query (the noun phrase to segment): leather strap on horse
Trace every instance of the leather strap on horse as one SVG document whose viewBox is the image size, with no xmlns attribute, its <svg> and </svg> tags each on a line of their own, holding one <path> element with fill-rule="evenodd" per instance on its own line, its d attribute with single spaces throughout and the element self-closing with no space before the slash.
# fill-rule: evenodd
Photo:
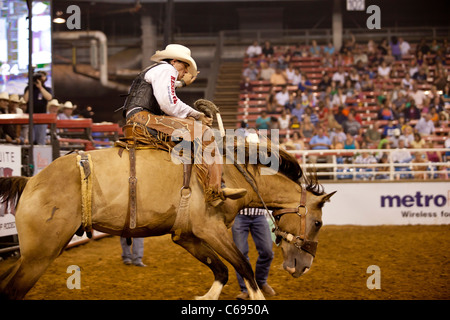
<svg viewBox="0 0 450 320">
<path fill-rule="evenodd" d="M 92 180 L 93 164 L 91 159 L 91 155 L 86 153 L 80 150 L 76 158 L 78 166 L 80 170 L 81 180 L 81 198 L 82 220 L 82 228 L 89 234 L 92 230 Z"/>
<path fill-rule="evenodd" d="M 178 240 L 182 232 L 188 230 L 189 218 L 189 208 L 191 192 L 190 184 L 190 180 L 192 168 L 192 164 L 183 164 L 183 186 L 180 191 L 181 196 L 179 206 L 177 212 L 176 218 L 171 230 L 174 234 L 173 235 L 173 239 L 174 241 Z"/>
<path fill-rule="evenodd" d="M 129 228 L 132 229 L 136 228 L 137 212 L 137 202 L 136 189 L 137 185 L 136 170 L 136 153 L 135 148 L 129 148 L 130 171 L 129 184 Z"/>
</svg>

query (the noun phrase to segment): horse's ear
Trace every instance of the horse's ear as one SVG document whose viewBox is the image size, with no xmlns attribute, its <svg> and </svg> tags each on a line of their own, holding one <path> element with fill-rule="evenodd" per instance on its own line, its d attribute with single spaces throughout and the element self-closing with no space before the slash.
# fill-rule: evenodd
<svg viewBox="0 0 450 320">
<path fill-rule="evenodd" d="M 322 197 L 321 201 L 320 201 L 322 205 L 326 202 L 329 202 L 331 197 L 338 191 L 333 191 L 333 192 L 326 194 L 323 196 Z"/>
</svg>

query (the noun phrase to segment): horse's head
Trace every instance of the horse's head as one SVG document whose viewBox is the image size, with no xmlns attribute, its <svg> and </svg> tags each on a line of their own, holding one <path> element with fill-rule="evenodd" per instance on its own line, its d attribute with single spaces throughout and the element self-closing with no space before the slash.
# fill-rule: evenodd
<svg viewBox="0 0 450 320">
<path fill-rule="evenodd" d="M 311 267 L 316 251 L 318 243 L 318 236 L 322 223 L 322 208 L 325 202 L 329 201 L 334 192 L 328 194 L 318 195 L 302 190 L 298 207 L 292 208 L 276 210 L 273 212 L 276 222 L 276 228 L 275 233 L 277 236 L 277 243 L 281 242 L 280 246 L 282 250 L 284 259 L 283 268 L 294 277 L 298 277 L 307 272 Z"/>
</svg>

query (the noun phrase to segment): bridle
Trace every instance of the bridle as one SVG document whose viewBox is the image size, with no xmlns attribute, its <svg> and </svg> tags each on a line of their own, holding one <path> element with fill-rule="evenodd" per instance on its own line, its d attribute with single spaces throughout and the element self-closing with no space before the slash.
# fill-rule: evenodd
<svg viewBox="0 0 450 320">
<path fill-rule="evenodd" d="M 282 239 L 287 242 L 294 245 L 297 249 L 302 250 L 310 254 L 315 258 L 318 243 L 319 242 L 307 239 L 306 228 L 306 218 L 308 211 L 306 204 L 307 191 L 302 186 L 299 205 L 295 208 L 278 209 L 272 212 L 272 215 L 269 215 L 274 223 L 275 227 L 273 230 L 277 238 L 277 245 Z M 295 235 L 280 229 L 277 222 L 283 214 L 297 214 L 300 218 L 300 235 Z M 258 196 L 267 212 L 269 211 L 258 190 L 255 179 L 250 176 L 248 172 L 235 162 L 234 163 L 235 167 L 241 172 Z M 303 213 L 300 211 L 304 209 Z"/>
<path fill-rule="evenodd" d="M 307 193 L 305 189 L 301 188 L 301 192 L 300 201 L 299 205 L 295 208 L 280 209 L 273 211 L 272 215 L 275 219 L 275 227 L 274 232 L 277 237 L 277 243 L 279 243 L 282 239 L 289 243 L 294 245 L 298 249 L 302 250 L 310 254 L 315 257 L 316 252 L 318 243 L 317 241 L 309 240 L 307 239 L 306 228 L 306 219 L 308 212 L 306 205 L 306 201 Z M 280 230 L 277 222 L 276 221 L 280 219 L 283 214 L 297 214 L 300 218 L 300 235 L 296 235 Z"/>
</svg>

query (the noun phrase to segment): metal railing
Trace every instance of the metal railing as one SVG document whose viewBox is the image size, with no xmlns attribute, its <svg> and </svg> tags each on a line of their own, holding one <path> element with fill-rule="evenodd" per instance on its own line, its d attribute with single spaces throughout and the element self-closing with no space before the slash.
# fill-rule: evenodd
<svg viewBox="0 0 450 320">
<path fill-rule="evenodd" d="M 352 181 L 356 180 L 363 181 L 371 181 L 382 180 L 387 181 L 406 180 L 410 180 L 414 179 L 419 180 L 437 179 L 442 180 L 450 179 L 450 156 L 445 156 L 446 153 L 450 153 L 450 149 L 440 148 L 424 148 L 420 149 L 407 149 L 413 158 L 415 152 L 419 152 L 424 155 L 427 152 L 440 152 L 444 160 L 441 162 L 432 162 L 428 161 L 420 162 L 414 162 L 410 161 L 403 163 L 394 162 L 392 158 L 392 154 L 397 149 L 348 149 L 316 150 L 289 150 L 288 152 L 296 156 L 304 169 L 308 170 L 315 170 L 320 179 L 326 179 L 338 181 Z M 355 157 L 363 153 L 367 153 L 376 156 L 377 163 L 368 164 L 362 163 L 354 163 Z M 387 154 L 387 162 L 381 164 L 379 160 L 383 154 Z"/>
</svg>

